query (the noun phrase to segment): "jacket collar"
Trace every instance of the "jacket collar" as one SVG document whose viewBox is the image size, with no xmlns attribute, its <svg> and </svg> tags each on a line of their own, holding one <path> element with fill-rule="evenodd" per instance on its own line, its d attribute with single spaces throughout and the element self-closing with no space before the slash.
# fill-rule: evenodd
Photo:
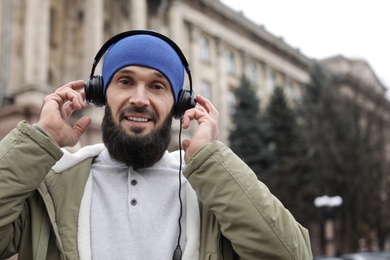
<svg viewBox="0 0 390 260">
<path fill-rule="evenodd" d="M 53 170 L 58 173 L 62 172 L 67 169 L 79 163 L 88 158 L 94 157 L 101 153 L 105 148 L 104 144 L 100 143 L 98 144 L 93 145 L 89 146 L 86 146 L 80 149 L 80 150 L 73 154 L 68 151 L 69 150 L 63 149 L 62 149 L 64 153 L 63 157 L 52 167 Z"/>
</svg>

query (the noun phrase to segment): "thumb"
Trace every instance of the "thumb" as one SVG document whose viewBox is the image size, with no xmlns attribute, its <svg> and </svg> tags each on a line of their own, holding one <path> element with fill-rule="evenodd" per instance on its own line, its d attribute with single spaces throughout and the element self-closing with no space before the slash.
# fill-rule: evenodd
<svg viewBox="0 0 390 260">
<path fill-rule="evenodd" d="M 74 124 L 73 129 L 79 138 L 82 135 L 90 124 L 91 122 L 91 118 L 86 116 L 85 116 L 81 118 Z"/>
<path fill-rule="evenodd" d="M 184 159 L 187 164 L 188 162 L 191 157 L 192 156 L 188 154 L 187 151 L 187 150 L 190 145 L 191 141 L 190 139 L 186 139 L 182 141 L 182 147 L 185 152 Z"/>
<path fill-rule="evenodd" d="M 188 151 L 187 150 L 191 142 L 189 139 L 184 139 L 182 142 L 182 147 L 184 151 Z"/>
</svg>

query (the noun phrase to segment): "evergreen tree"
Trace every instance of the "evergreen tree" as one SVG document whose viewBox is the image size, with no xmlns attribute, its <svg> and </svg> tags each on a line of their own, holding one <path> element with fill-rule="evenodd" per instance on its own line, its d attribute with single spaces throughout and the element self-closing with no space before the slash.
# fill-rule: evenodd
<svg viewBox="0 0 390 260">
<path fill-rule="evenodd" d="M 260 108 L 260 102 L 249 81 L 245 76 L 241 76 L 240 85 L 235 91 L 236 101 L 235 112 L 232 118 L 234 125 L 234 129 L 229 134 L 229 140 L 231 149 L 246 162 L 251 169 L 256 173 L 259 179 L 264 178 L 267 174 L 268 170 L 271 166 L 272 162 L 272 153 L 268 147 L 269 140 L 269 136 L 267 124 L 261 119 Z"/>
<path fill-rule="evenodd" d="M 307 160 L 307 147 L 302 136 L 302 130 L 297 121 L 297 117 L 295 111 L 288 105 L 287 100 L 283 91 L 280 87 L 276 87 L 271 97 L 266 110 L 265 117 L 270 126 L 272 135 L 271 138 L 274 150 L 276 156 L 275 165 L 266 184 L 268 185 L 270 189 L 293 214 L 298 221 L 302 223 L 308 222 L 313 216 L 316 213 L 312 205 L 314 188 L 311 184 L 311 174 L 309 162 Z"/>
</svg>

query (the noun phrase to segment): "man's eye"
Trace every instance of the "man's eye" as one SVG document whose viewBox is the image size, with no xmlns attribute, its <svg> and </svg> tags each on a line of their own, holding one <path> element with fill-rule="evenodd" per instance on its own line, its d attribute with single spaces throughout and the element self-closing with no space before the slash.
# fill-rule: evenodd
<svg viewBox="0 0 390 260">
<path fill-rule="evenodd" d="M 159 84 L 153 84 L 151 87 L 154 89 L 159 90 L 160 89 L 164 89 L 164 86 Z"/>
<path fill-rule="evenodd" d="M 126 79 L 120 79 L 118 82 L 121 84 L 125 85 L 129 85 L 130 84 L 130 80 Z"/>
</svg>

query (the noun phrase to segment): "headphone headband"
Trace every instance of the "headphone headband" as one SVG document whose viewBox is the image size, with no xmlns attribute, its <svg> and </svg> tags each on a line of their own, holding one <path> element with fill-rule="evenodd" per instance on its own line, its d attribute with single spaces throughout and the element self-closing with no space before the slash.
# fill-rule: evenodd
<svg viewBox="0 0 390 260">
<path fill-rule="evenodd" d="M 124 38 L 135 35 L 141 34 L 154 36 L 163 40 L 171 46 L 175 50 L 179 57 L 190 79 L 190 90 L 192 93 L 192 81 L 190 72 L 191 72 L 189 64 L 181 50 L 177 44 L 167 36 L 161 34 L 154 31 L 148 30 L 132 30 L 130 31 L 126 31 L 118 34 L 114 36 L 105 42 L 97 53 L 92 63 L 92 67 L 90 75 L 90 78 L 92 78 L 94 74 L 97 65 L 103 56 L 112 45 L 117 42 Z"/>
</svg>

